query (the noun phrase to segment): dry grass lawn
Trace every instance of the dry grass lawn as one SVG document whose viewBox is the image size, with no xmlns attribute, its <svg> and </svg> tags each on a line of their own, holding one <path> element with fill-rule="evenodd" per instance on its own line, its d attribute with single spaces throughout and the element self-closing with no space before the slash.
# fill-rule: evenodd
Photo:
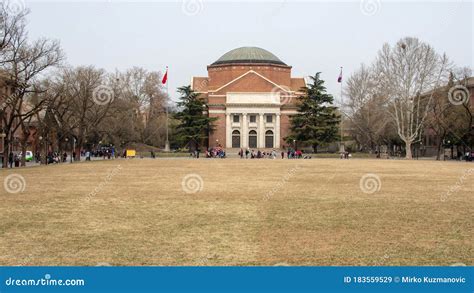
<svg viewBox="0 0 474 293">
<path fill-rule="evenodd" d="M 474 164 L 457 162 L 411 161 L 355 159 L 351 160 L 327 159 L 298 160 L 182 159 L 137 159 L 93 162 L 0 171 L 0 265 L 160 265 L 270 265 L 450 265 L 458 263 L 474 266 Z M 21 174 L 26 184 L 24 191 L 15 194 L 6 192 L 3 181 L 16 179 L 11 174 Z M 378 175 L 380 186 L 368 186 L 374 193 L 364 193 L 360 186 L 360 179 L 367 173 Z M 189 174 L 197 174 L 202 180 L 191 177 L 183 189 L 183 178 Z"/>
</svg>

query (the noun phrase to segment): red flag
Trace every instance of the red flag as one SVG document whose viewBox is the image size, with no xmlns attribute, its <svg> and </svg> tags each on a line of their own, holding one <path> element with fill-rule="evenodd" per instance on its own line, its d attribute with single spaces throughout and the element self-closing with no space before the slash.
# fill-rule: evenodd
<svg viewBox="0 0 474 293">
<path fill-rule="evenodd" d="M 339 76 L 337 81 L 339 82 L 337 83 L 341 83 L 342 81 L 342 66 L 341 68 L 340 75 Z"/>
<path fill-rule="evenodd" d="M 168 77 L 168 67 L 165 68 L 167 68 L 162 80 L 162 84 L 166 84 Z"/>
</svg>

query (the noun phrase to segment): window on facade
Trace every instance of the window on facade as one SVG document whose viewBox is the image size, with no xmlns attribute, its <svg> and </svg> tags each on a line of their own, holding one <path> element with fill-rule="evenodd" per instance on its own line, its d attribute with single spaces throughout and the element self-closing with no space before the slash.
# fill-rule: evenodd
<svg viewBox="0 0 474 293">
<path fill-rule="evenodd" d="M 250 115 L 250 123 L 256 123 L 256 115 Z"/>
<path fill-rule="evenodd" d="M 257 146 L 257 132 L 255 130 L 251 130 L 249 133 L 249 147 L 252 148 L 256 148 Z"/>
<path fill-rule="evenodd" d="M 266 115 L 266 122 L 268 123 L 272 123 L 273 121 L 272 117 L 273 119 L 273 116 L 271 115 Z"/>
<path fill-rule="evenodd" d="M 240 132 L 238 130 L 234 130 L 232 133 L 232 148 L 239 148 L 241 147 L 240 140 Z"/>
<path fill-rule="evenodd" d="M 240 117 L 239 115 L 233 115 L 233 122 L 235 123 L 239 123 Z"/>
<path fill-rule="evenodd" d="M 274 136 L 272 131 L 271 130 L 267 130 L 265 134 L 265 147 L 268 148 L 273 148 L 274 146 Z"/>
</svg>

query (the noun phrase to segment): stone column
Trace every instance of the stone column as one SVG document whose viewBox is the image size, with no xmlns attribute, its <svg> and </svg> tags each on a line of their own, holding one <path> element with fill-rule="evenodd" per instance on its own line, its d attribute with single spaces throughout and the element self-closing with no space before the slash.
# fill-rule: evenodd
<svg viewBox="0 0 474 293">
<path fill-rule="evenodd" d="M 264 113 L 259 113 L 259 117 L 258 136 L 258 140 L 257 144 L 259 148 L 265 148 L 265 134 Z"/>
<path fill-rule="evenodd" d="M 242 116 L 242 125 L 241 130 L 242 148 L 246 149 L 247 147 L 248 149 L 248 126 L 247 117 L 247 113 L 243 113 Z"/>
<path fill-rule="evenodd" d="M 231 119 L 231 115 L 230 113 L 226 113 L 226 148 L 231 148 L 232 146 L 232 134 Z"/>
<path fill-rule="evenodd" d="M 278 113 L 276 114 L 275 125 L 275 132 L 274 136 L 275 140 L 275 148 L 280 148 L 280 115 L 282 114 Z"/>
</svg>

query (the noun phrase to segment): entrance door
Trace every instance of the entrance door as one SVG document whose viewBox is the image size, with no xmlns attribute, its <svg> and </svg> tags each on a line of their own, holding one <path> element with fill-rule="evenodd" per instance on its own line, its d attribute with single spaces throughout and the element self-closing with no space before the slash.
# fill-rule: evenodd
<svg viewBox="0 0 474 293">
<path fill-rule="evenodd" d="M 249 133 L 249 148 L 257 148 L 257 132 L 255 130 L 251 130 Z"/>
</svg>

